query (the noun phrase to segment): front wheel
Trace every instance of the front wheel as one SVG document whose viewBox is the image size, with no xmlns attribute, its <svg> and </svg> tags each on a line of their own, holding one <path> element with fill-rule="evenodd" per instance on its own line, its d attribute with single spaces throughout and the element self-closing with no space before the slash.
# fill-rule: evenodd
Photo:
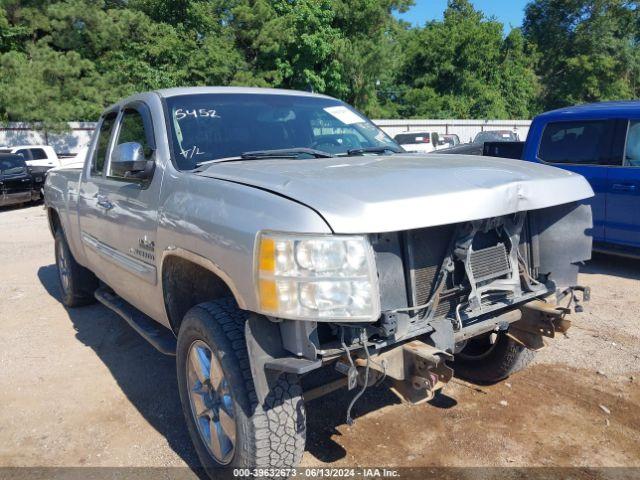
<svg viewBox="0 0 640 480">
<path fill-rule="evenodd" d="M 535 352 L 516 342 L 505 333 L 501 332 L 483 335 L 469 340 L 464 348 L 455 356 L 454 369 L 456 374 L 469 380 L 482 383 L 493 383 L 498 382 L 523 369 L 535 358 Z"/>
<path fill-rule="evenodd" d="M 177 348 L 177 374 L 182 405 L 189 432 L 202 465 L 213 479 L 226 470 L 231 471 L 235 468 L 289 468 L 298 466 L 304 451 L 306 420 L 301 388 L 295 375 L 283 374 L 272 388 L 263 405 L 258 404 L 252 377 L 245 339 L 244 326 L 247 317 L 250 313 L 240 310 L 231 298 L 197 305 L 187 313 L 180 327 Z"/>
</svg>

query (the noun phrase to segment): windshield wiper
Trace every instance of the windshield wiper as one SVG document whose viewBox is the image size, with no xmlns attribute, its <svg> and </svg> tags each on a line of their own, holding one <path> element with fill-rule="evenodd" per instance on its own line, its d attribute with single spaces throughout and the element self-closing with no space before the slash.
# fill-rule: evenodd
<svg viewBox="0 0 640 480">
<path fill-rule="evenodd" d="M 295 159 L 304 154 L 317 158 L 333 158 L 335 155 L 322 151 L 303 147 L 298 148 L 280 149 L 253 151 L 244 152 L 238 156 L 227 157 L 199 162 L 196 164 L 196 168 L 212 164 L 246 160 L 269 159 L 274 159 L 278 158 L 283 159 Z"/>
<path fill-rule="evenodd" d="M 305 154 L 317 158 L 331 158 L 335 156 L 330 153 L 310 148 L 299 147 L 301 148 L 292 148 L 280 149 L 264 150 L 244 152 L 240 155 L 241 158 L 247 160 L 251 159 L 272 158 L 296 158 L 301 155 Z"/>
<path fill-rule="evenodd" d="M 396 148 L 389 146 L 376 146 L 374 147 L 364 147 L 351 149 L 347 151 L 347 156 L 358 155 L 362 155 L 366 153 L 383 153 L 388 152 L 397 153 L 401 153 L 402 151 Z"/>
</svg>

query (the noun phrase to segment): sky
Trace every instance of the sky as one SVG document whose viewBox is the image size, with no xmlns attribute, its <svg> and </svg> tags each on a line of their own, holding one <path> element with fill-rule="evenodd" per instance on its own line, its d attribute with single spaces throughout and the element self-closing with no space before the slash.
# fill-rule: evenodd
<svg viewBox="0 0 640 480">
<path fill-rule="evenodd" d="M 481 10 L 487 17 L 494 16 L 505 25 L 505 31 L 508 32 L 513 27 L 519 27 L 522 23 L 525 7 L 529 0 L 470 0 L 477 10 Z M 444 11 L 447 5 L 447 0 L 414 0 L 414 6 L 406 13 L 399 15 L 400 18 L 413 24 L 423 25 L 427 21 L 437 19 L 441 19 Z"/>
</svg>

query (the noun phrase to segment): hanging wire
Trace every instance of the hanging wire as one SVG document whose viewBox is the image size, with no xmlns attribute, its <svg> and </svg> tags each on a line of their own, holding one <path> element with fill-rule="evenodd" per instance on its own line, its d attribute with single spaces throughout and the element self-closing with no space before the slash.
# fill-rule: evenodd
<svg viewBox="0 0 640 480">
<path fill-rule="evenodd" d="M 363 344 L 367 360 L 365 371 L 365 376 L 363 385 L 359 392 L 353 398 L 348 407 L 346 417 L 346 422 L 349 426 L 353 425 L 354 421 L 351 416 L 351 412 L 354 405 L 357 401 L 364 393 L 368 386 L 369 378 L 369 374 L 371 359 L 366 342 L 366 331 L 363 327 L 361 330 L 361 340 Z"/>
<path fill-rule="evenodd" d="M 351 367 L 356 368 L 352 358 L 344 340 L 344 327 L 342 326 L 340 327 L 341 331 L 341 335 L 340 339 L 342 348 L 343 348 Z"/>
</svg>

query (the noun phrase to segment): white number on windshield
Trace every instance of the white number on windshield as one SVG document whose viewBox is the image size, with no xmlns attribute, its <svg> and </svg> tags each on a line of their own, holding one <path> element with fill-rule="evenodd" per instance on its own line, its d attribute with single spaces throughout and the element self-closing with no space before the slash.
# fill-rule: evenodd
<svg viewBox="0 0 640 480">
<path fill-rule="evenodd" d="M 174 113 L 175 117 L 178 121 L 188 117 L 199 118 L 221 118 L 217 113 L 215 109 L 209 109 L 201 108 L 199 109 L 176 109 Z"/>
</svg>

